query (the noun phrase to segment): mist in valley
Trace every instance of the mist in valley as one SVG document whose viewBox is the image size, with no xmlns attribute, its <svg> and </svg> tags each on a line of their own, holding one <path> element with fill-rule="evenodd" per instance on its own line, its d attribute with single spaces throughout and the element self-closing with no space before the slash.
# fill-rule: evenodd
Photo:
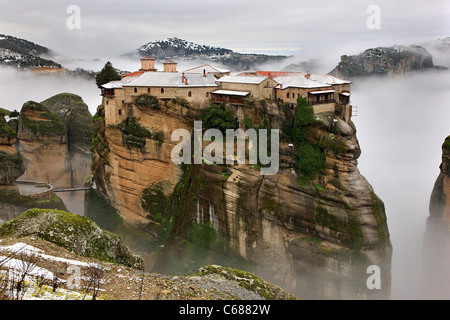
<svg viewBox="0 0 450 320">
<path fill-rule="evenodd" d="M 448 84 L 450 72 L 447 70 L 410 73 L 403 77 L 391 78 L 386 77 L 355 80 L 352 85 L 352 103 L 358 116 L 352 117 L 357 129 L 357 135 L 362 151 L 358 166 L 360 171 L 371 184 L 380 198 L 384 201 L 393 250 L 392 263 L 392 280 L 391 299 L 423 299 L 429 297 L 424 288 L 427 284 L 429 274 L 425 268 L 423 250 L 432 250 L 423 246 L 423 240 L 426 227 L 426 220 L 429 214 L 428 207 L 435 180 L 438 176 L 442 153 L 441 145 L 450 133 L 450 88 Z M 435 288 L 436 292 L 444 291 L 450 284 L 447 279 L 442 279 L 441 288 Z M 448 251 L 436 252 L 437 257 L 450 255 Z M 448 300 L 450 296 L 440 296 Z"/>
</svg>

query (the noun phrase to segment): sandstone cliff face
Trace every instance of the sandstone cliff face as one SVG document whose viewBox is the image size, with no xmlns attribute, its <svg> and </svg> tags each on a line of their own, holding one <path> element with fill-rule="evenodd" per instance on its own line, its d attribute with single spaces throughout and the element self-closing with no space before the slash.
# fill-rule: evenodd
<svg viewBox="0 0 450 320">
<path fill-rule="evenodd" d="M 172 102 L 158 110 L 142 110 L 133 105 L 128 106 L 127 115 L 153 133 L 153 138 L 143 138 L 138 148 L 126 146 L 129 139 L 120 126 L 104 126 L 100 107 L 96 126 L 99 142 L 94 150 L 95 178 L 98 186 L 128 222 L 151 222 L 158 224 L 156 214 L 161 211 L 173 216 L 173 227 L 166 245 L 182 249 L 187 228 L 193 223 L 210 223 L 222 239 L 226 241 L 233 253 L 251 264 L 256 272 L 302 298 L 354 298 L 389 297 L 391 247 L 383 204 L 370 185 L 358 171 L 357 162 L 360 150 L 354 127 L 333 114 L 317 115 L 318 124 L 308 128 L 308 140 L 313 142 L 326 141 L 330 142 L 326 152 L 327 168 L 311 183 L 299 183 L 296 170 L 295 151 L 286 137 L 280 140 L 280 169 L 276 175 L 261 175 L 259 167 L 254 165 L 189 165 L 183 170 L 171 161 L 170 152 L 175 143 L 170 141 L 171 132 L 177 128 L 186 128 L 192 132 L 193 120 L 200 118 L 199 110 Z M 266 120 L 275 128 L 285 121 L 284 113 L 274 104 L 263 103 L 247 107 L 246 114 L 256 126 Z M 382 290 L 368 290 L 366 268 L 371 265 L 378 265 L 381 269 Z M 154 132 L 162 131 L 164 139 L 154 140 Z"/>
<path fill-rule="evenodd" d="M 125 220 L 131 223 L 143 223 L 148 222 L 147 214 L 141 204 L 143 190 L 154 184 L 160 185 L 165 196 L 169 196 L 172 192 L 174 187 L 181 177 L 183 172 L 178 166 L 174 165 L 171 159 L 171 150 L 177 143 L 170 141 L 171 133 L 178 128 L 191 129 L 191 123 L 184 117 L 180 107 L 170 103 L 170 107 L 163 111 L 152 111 L 147 108 L 143 110 L 138 107 L 128 110 L 129 115 L 149 130 L 151 138 L 144 138 L 136 136 L 129 132 L 125 132 L 117 126 L 105 126 L 103 108 L 99 108 L 97 120 L 94 124 L 97 134 L 94 139 L 93 166 L 93 173 L 98 187 L 111 201 L 113 205 L 121 214 Z"/>
<path fill-rule="evenodd" d="M 90 141 L 92 134 L 92 121 L 87 107 L 78 96 L 69 94 L 61 94 L 45 100 L 42 104 L 30 101 L 24 104 L 21 111 L 17 129 L 17 148 L 25 160 L 26 170 L 21 179 L 53 183 L 57 187 L 83 186 L 86 180 L 90 175 L 91 158 L 90 153 Z"/>
<path fill-rule="evenodd" d="M 8 185 L 15 181 L 19 177 L 24 173 L 25 169 L 22 156 L 19 154 L 13 146 L 17 140 L 16 136 L 18 135 L 7 125 L 3 112 L 0 112 L 0 180 L 0 185 Z"/>
<path fill-rule="evenodd" d="M 389 47 L 371 48 L 357 55 L 349 56 L 345 55 L 341 56 L 341 60 L 338 65 L 330 72 L 333 76 L 340 77 L 345 79 L 363 76 L 378 75 L 388 75 L 392 76 L 405 74 L 406 72 L 420 70 L 433 67 L 433 62 L 432 57 L 427 50 L 419 46 L 395 46 Z"/>
<path fill-rule="evenodd" d="M 445 140 L 442 146 L 442 162 L 440 166 L 440 173 L 437 178 L 431 196 L 429 206 L 429 216 L 427 220 L 426 231 L 424 237 L 424 269 L 426 273 L 426 279 L 427 281 L 425 289 L 432 299 L 446 299 L 450 298 L 450 282 L 447 275 L 450 264 L 450 168 L 450 135 Z"/>
</svg>

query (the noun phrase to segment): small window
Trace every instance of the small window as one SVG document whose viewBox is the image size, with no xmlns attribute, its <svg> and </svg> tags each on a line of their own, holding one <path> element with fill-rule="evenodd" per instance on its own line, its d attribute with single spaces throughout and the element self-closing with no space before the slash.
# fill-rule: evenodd
<svg viewBox="0 0 450 320">
<path fill-rule="evenodd" d="M 151 88 L 150 87 L 147 89 L 148 93 L 151 93 Z"/>
<path fill-rule="evenodd" d="M 206 97 L 209 97 L 209 92 L 206 92 Z"/>
<path fill-rule="evenodd" d="M 137 93 L 137 88 L 135 87 L 134 89 L 134 93 Z"/>
<path fill-rule="evenodd" d="M 122 115 L 122 110 L 120 108 L 118 111 L 119 116 L 120 115 Z"/>
<path fill-rule="evenodd" d="M 108 99 L 107 101 L 106 99 L 106 105 L 110 104 L 109 103 Z"/>
<path fill-rule="evenodd" d="M 192 95 L 191 91 L 188 92 L 188 97 L 191 97 Z"/>
<path fill-rule="evenodd" d="M 164 93 L 164 88 L 161 88 L 161 93 Z"/>
<path fill-rule="evenodd" d="M 287 100 L 288 98 L 289 100 L 290 95 L 288 92 L 286 95 Z"/>
<path fill-rule="evenodd" d="M 126 104 L 125 103 L 124 99 L 123 101 L 122 99 L 122 105 Z"/>
</svg>

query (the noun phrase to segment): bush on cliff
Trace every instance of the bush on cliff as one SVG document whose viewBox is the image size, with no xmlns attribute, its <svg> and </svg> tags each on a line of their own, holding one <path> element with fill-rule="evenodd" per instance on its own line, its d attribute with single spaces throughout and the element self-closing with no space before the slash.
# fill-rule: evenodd
<svg viewBox="0 0 450 320">
<path fill-rule="evenodd" d="M 144 107 L 149 107 L 153 109 L 158 110 L 160 109 L 159 100 L 158 98 L 149 94 L 141 94 L 135 99 L 135 103 L 137 106 Z"/>
<path fill-rule="evenodd" d="M 230 107 L 211 103 L 211 106 L 205 109 L 202 119 L 203 123 L 203 128 L 206 130 L 214 128 L 220 130 L 224 134 L 226 134 L 226 129 L 231 129 L 236 130 L 239 126 L 238 121 L 236 115 Z"/>
<path fill-rule="evenodd" d="M 315 124 L 314 112 L 313 108 L 307 102 L 306 98 L 301 97 L 298 100 L 296 112 L 292 129 L 292 137 L 297 148 L 297 168 L 302 177 L 307 180 L 312 180 L 316 177 L 318 173 L 326 167 L 326 158 L 325 154 L 318 144 L 314 144 L 307 140 L 308 126 Z"/>
</svg>

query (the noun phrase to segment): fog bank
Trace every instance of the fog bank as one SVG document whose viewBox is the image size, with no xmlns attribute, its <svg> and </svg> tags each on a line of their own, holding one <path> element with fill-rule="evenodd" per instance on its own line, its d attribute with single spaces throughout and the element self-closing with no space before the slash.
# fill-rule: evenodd
<svg viewBox="0 0 450 320">
<path fill-rule="evenodd" d="M 429 213 L 428 208 L 431 192 L 439 171 L 442 153 L 441 146 L 446 137 L 450 134 L 450 109 L 448 103 L 450 99 L 450 89 L 448 85 L 449 71 L 412 73 L 404 77 L 355 80 L 352 89 L 352 104 L 357 107 L 357 116 L 353 118 L 358 130 L 357 134 L 362 150 L 358 167 L 384 202 L 393 247 L 392 268 L 392 299 L 420 299 L 425 298 L 423 291 L 426 275 L 423 271 L 423 238 Z M 450 253 L 442 251 L 442 255 Z"/>
<path fill-rule="evenodd" d="M 80 95 L 89 108 L 92 115 L 96 112 L 97 106 L 101 104 L 101 99 L 100 92 L 96 85 L 94 80 L 87 79 L 82 77 L 76 77 L 65 75 L 53 75 L 39 74 L 24 70 L 20 70 L 10 67 L 0 67 L 0 86 L 2 94 L 0 96 L 0 107 L 4 108 L 11 111 L 15 109 L 20 111 L 24 103 L 30 100 L 40 102 L 57 94 L 66 92 Z"/>
</svg>

